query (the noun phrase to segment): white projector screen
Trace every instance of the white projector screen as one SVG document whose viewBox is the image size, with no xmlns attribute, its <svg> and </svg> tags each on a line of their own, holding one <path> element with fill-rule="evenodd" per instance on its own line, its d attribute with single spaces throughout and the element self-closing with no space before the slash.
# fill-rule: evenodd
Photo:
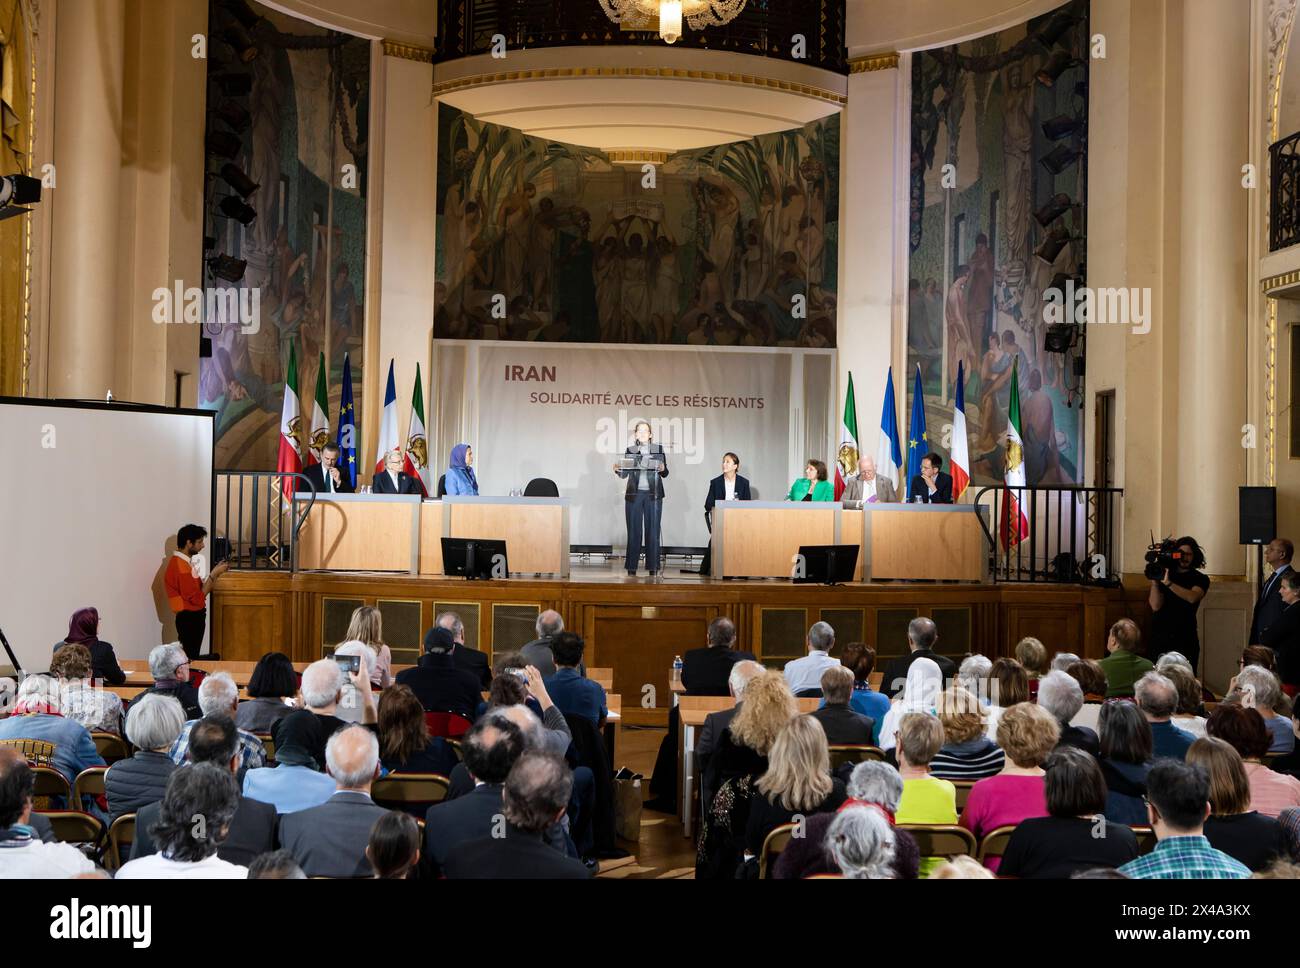
<svg viewBox="0 0 1300 968">
<path fill-rule="evenodd" d="M 163 573 L 181 525 L 192 523 L 213 530 L 213 412 L 84 403 L 0 399 L 0 539 L 3 543 L 4 576 L 0 583 L 0 626 L 26 672 L 48 670 L 52 647 L 67 635 L 69 618 L 76 609 L 92 605 L 100 611 L 100 639 L 113 644 L 119 658 L 145 658 L 158 643 L 175 640 L 174 624 L 163 590 Z M 10 660 L 0 649 L 0 666 Z"/>
</svg>

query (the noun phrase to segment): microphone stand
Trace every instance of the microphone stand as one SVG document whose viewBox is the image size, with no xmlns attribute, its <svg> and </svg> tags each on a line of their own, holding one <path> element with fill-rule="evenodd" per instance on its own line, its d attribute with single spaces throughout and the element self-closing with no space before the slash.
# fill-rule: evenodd
<svg viewBox="0 0 1300 968">
<path fill-rule="evenodd" d="M 2 645 L 19 679 L 23 677 L 23 670 L 2 629 L 0 629 L 0 645 Z"/>
</svg>

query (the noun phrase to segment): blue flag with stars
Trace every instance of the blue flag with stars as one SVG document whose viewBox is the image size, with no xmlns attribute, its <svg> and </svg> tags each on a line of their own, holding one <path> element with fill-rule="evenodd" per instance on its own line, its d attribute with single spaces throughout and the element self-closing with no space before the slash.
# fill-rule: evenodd
<svg viewBox="0 0 1300 968">
<path fill-rule="evenodd" d="M 908 496 L 909 501 L 913 500 L 912 483 L 921 473 L 921 462 L 930 451 L 927 432 L 921 370 L 919 363 L 916 369 L 912 399 L 911 419 L 908 440 L 908 462 L 907 466 Z"/>
<path fill-rule="evenodd" d="M 355 490 L 357 482 L 357 434 L 352 381 L 349 355 L 345 353 L 343 370 L 337 441 L 340 448 L 340 468 Z"/>
</svg>

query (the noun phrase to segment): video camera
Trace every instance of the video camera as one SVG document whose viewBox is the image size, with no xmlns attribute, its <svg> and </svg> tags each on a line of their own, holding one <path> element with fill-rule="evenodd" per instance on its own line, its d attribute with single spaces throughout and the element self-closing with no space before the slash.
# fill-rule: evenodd
<svg viewBox="0 0 1300 968">
<path fill-rule="evenodd" d="M 1183 552 L 1175 539 L 1171 537 L 1156 542 L 1152 534 L 1152 541 L 1145 555 L 1146 565 L 1144 572 L 1145 577 L 1150 580 L 1158 580 L 1162 579 L 1166 571 L 1177 571 L 1180 564 L 1187 555 Z"/>
</svg>

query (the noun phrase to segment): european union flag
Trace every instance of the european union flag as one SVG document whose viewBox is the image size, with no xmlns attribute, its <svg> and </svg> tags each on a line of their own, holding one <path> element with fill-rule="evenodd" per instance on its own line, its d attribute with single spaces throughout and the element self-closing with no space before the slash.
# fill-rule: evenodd
<svg viewBox="0 0 1300 968">
<path fill-rule="evenodd" d="M 340 448 L 340 467 L 354 489 L 357 483 L 357 432 L 349 354 L 345 353 L 343 370 L 337 441 Z"/>
<path fill-rule="evenodd" d="M 908 438 L 908 501 L 913 500 L 912 483 L 921 473 L 921 462 L 931 450 L 928 441 L 921 369 L 918 363 L 915 375 L 910 426 Z"/>
</svg>

